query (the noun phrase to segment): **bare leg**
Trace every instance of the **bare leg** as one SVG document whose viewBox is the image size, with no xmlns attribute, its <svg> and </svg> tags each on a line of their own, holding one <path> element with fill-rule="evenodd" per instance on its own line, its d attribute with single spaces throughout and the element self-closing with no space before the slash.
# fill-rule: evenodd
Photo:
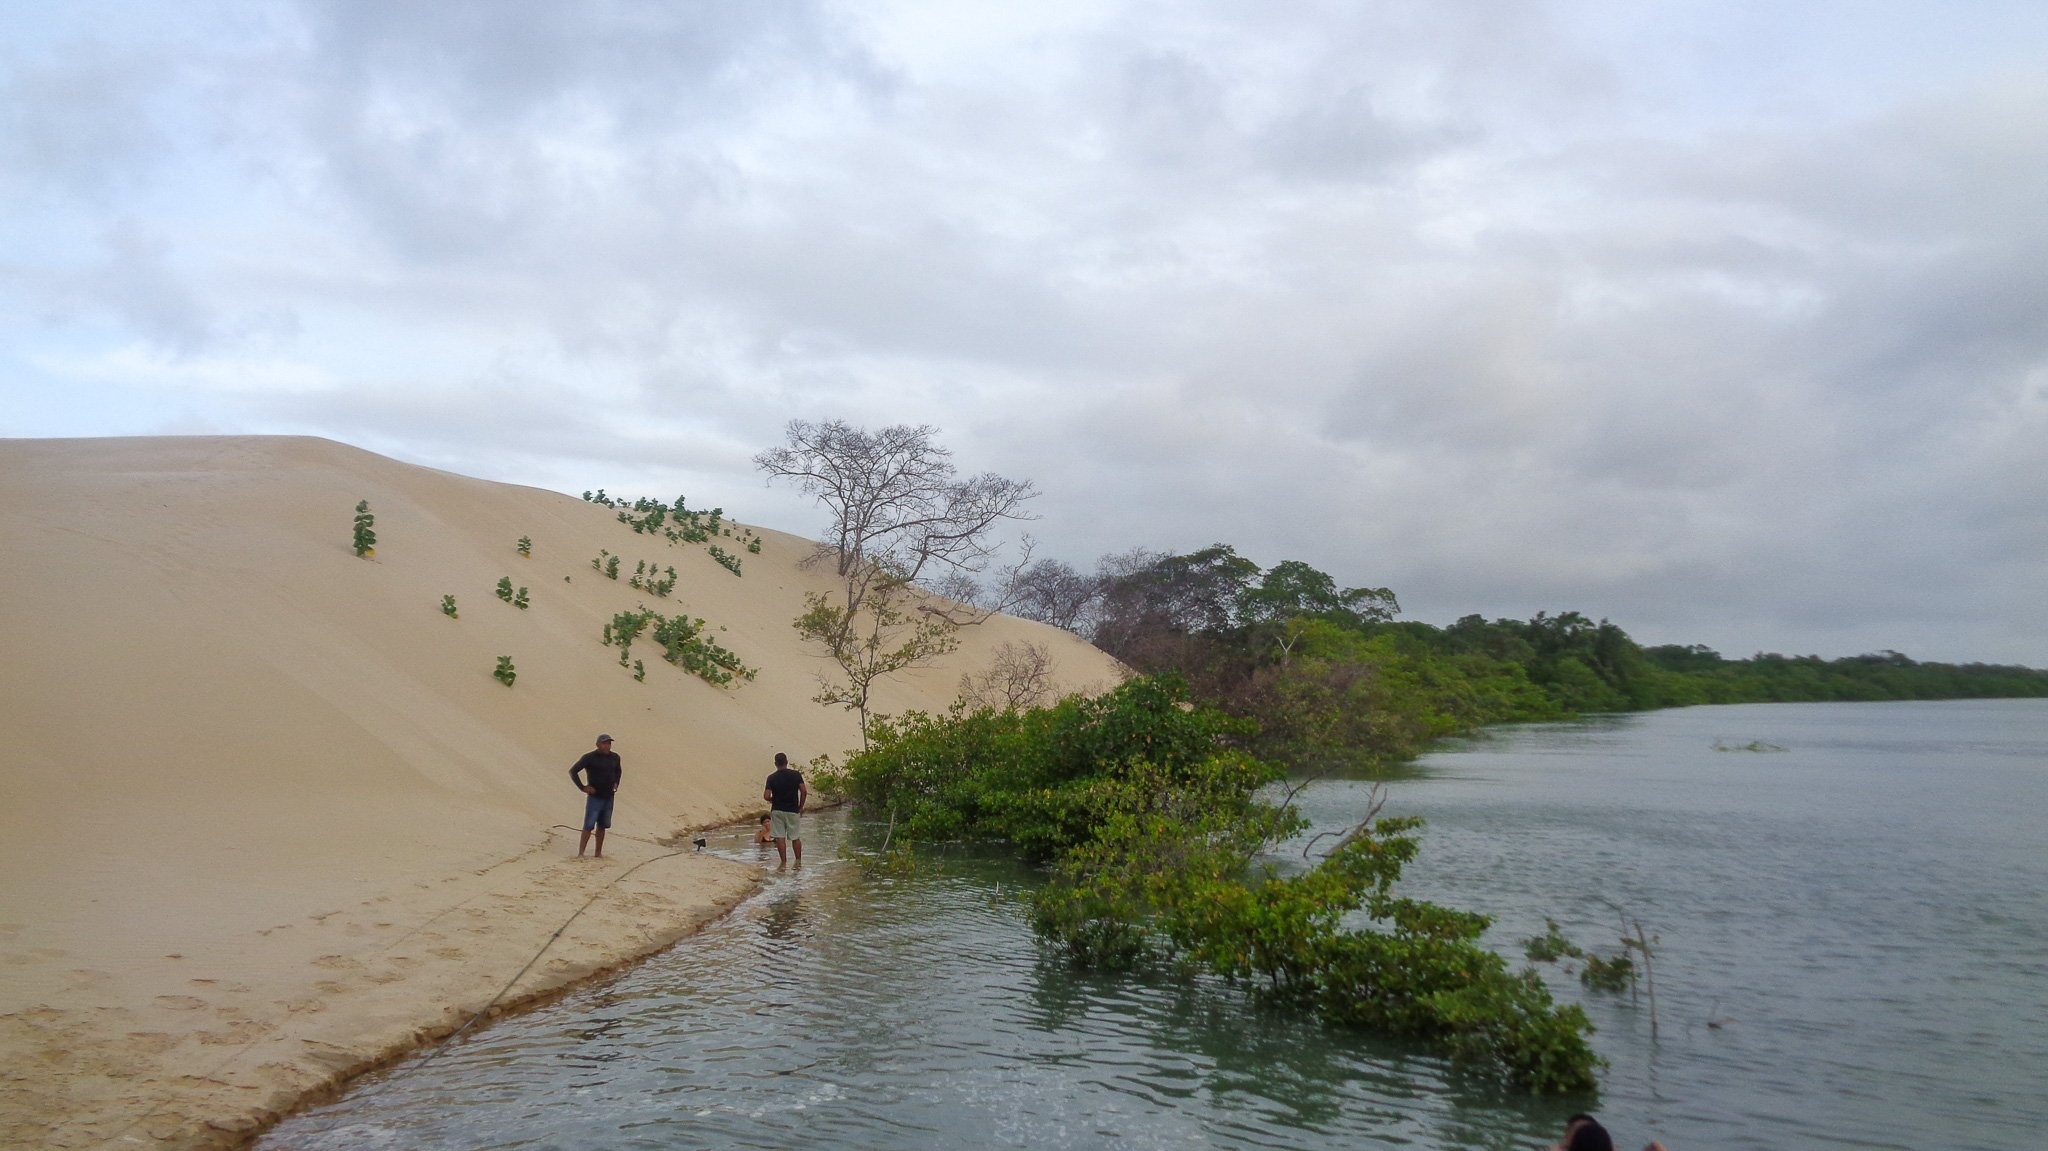
<svg viewBox="0 0 2048 1151">
<path fill-rule="evenodd" d="M 797 838 L 791 841 L 793 846 L 796 863 L 800 865 L 802 858 L 802 842 L 801 838 Z"/>
<path fill-rule="evenodd" d="M 593 831 L 589 828 L 586 828 L 581 831 L 577 856 L 583 858 Z M 601 837 L 600 839 L 600 853 L 601 851 Z"/>
<path fill-rule="evenodd" d="M 594 858 L 603 858 L 603 847 L 606 831 L 606 829 L 600 827 L 595 829 L 594 833 L 595 839 L 595 845 Z"/>
<path fill-rule="evenodd" d="M 773 840 L 780 861 L 785 864 L 788 862 L 788 847 L 789 841 L 785 838 L 777 837 Z M 800 858 L 800 847 L 799 849 L 799 860 Z"/>
</svg>

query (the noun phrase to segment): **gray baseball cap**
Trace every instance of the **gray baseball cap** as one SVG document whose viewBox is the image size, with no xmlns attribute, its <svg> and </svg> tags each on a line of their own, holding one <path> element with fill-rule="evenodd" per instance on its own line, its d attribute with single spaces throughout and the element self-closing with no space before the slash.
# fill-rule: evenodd
<svg viewBox="0 0 2048 1151">
<path fill-rule="evenodd" d="M 600 734 L 596 739 L 596 743 L 606 743 L 613 742 L 613 737 L 608 734 Z"/>
</svg>

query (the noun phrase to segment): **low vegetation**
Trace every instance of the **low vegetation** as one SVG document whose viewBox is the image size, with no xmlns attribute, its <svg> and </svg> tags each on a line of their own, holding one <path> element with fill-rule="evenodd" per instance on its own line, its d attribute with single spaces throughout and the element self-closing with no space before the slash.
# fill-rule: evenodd
<svg viewBox="0 0 2048 1151">
<path fill-rule="evenodd" d="M 645 608 L 617 613 L 604 627 L 602 643 L 619 648 L 619 665 L 634 668 L 636 680 L 644 680 L 644 667 L 631 657 L 631 647 L 643 634 L 661 647 L 664 660 L 716 686 L 727 686 L 739 681 L 752 681 L 758 670 L 746 666 L 739 656 L 705 633 L 705 620 L 684 615 L 669 617 Z"/>
<path fill-rule="evenodd" d="M 1585 1040 L 1591 1026 L 1577 1006 L 1556 1004 L 1534 973 L 1512 973 L 1501 957 L 1477 943 L 1487 917 L 1401 897 L 1393 888 L 1416 851 L 1419 820 L 1369 814 L 1305 869 L 1285 869 L 1274 850 L 1304 829 L 1305 821 L 1270 790 L 1284 772 L 1247 751 L 1248 724 L 1192 702 L 1178 677 L 1147 677 L 1092 700 L 1072 697 L 1046 709 L 966 711 L 875 720 L 868 748 L 823 778 L 913 840 L 996 839 L 1049 868 L 1050 880 L 1032 899 L 1034 930 L 1076 964 L 1111 970 L 1149 969 L 1218 976 L 1260 997 L 1313 1013 L 1334 1024 L 1426 1039 L 1470 1069 L 1540 1094 L 1593 1088 L 1598 1060 Z"/>
<path fill-rule="evenodd" d="M 356 505 L 353 526 L 353 536 L 352 547 L 355 555 L 366 558 L 374 554 L 376 539 L 374 528 L 375 518 L 366 500 L 362 500 Z"/>
</svg>

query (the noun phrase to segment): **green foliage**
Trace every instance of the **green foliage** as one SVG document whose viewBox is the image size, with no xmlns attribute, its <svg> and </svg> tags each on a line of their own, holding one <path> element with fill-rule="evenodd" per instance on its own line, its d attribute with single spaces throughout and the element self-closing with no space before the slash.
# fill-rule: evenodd
<svg viewBox="0 0 2048 1151">
<path fill-rule="evenodd" d="M 594 557 L 591 562 L 591 566 L 607 578 L 617 581 L 620 565 L 620 558 L 612 554 L 606 549 L 601 549 L 598 557 Z"/>
<path fill-rule="evenodd" d="M 451 594 L 444 594 L 440 608 L 443 614 L 451 618 L 458 618 L 458 611 L 455 597 Z"/>
<path fill-rule="evenodd" d="M 644 682 L 645 678 L 645 667 L 643 661 L 636 659 L 632 662 L 633 674 L 633 678 L 637 681 Z"/>
<path fill-rule="evenodd" d="M 1635 989 L 1637 968 L 1629 953 L 1637 947 L 1637 940 L 1624 935 L 1622 941 L 1624 950 L 1611 956 L 1604 956 L 1583 950 L 1564 936 L 1555 920 L 1546 919 L 1546 935 L 1524 939 L 1524 953 L 1532 963 L 1557 963 L 1567 959 L 1575 959 L 1583 962 L 1578 974 L 1581 984 L 1591 990 L 1613 992 Z"/>
<path fill-rule="evenodd" d="M 1614 992 L 1630 989 L 1635 979 L 1635 966 L 1629 954 L 1623 953 L 1608 957 L 1588 955 L 1579 976 L 1581 983 L 1589 989 Z"/>
<path fill-rule="evenodd" d="M 362 500 L 356 505 L 353 525 L 353 553 L 359 557 L 366 557 L 374 555 L 374 546 L 377 538 L 374 529 L 374 515 L 370 512 L 367 500 Z"/>
<path fill-rule="evenodd" d="M 1531 962 L 1554 962 L 1567 957 L 1582 957 L 1584 952 L 1563 935 L 1556 921 L 1546 918 L 1546 935 L 1524 939 L 1524 952 Z"/>
<path fill-rule="evenodd" d="M 511 601 L 513 605 L 521 610 L 529 609 L 528 588 L 520 585 Z"/>
<path fill-rule="evenodd" d="M 709 546 L 707 550 L 715 562 L 737 576 L 741 575 L 741 560 L 736 556 L 726 551 L 718 545 L 714 544 Z"/>
<path fill-rule="evenodd" d="M 1618 625 L 1574 612 L 1540 612 L 1526 621 L 1465 616 L 1446 628 L 1394 620 L 1399 605 L 1389 588 L 1340 588 L 1334 577 L 1294 560 L 1264 570 L 1221 543 L 1184 555 L 1133 554 L 1109 559 L 1087 590 L 1088 612 L 1066 611 L 1065 620 L 1093 617 L 1096 644 L 1142 673 L 1183 675 L 1198 699 L 1258 724 L 1250 749 L 1300 772 L 1374 773 L 1413 757 L 1439 738 L 1496 723 L 1553 720 L 1577 714 L 1700 704 L 1765 701 L 2048 696 L 2048 672 L 2015 667 L 1921 663 L 1891 651 L 1831 661 L 1766 654 L 1733 662 L 1700 645 L 1641 648 Z M 1759 743 L 1721 750 L 1772 750 Z"/>
<path fill-rule="evenodd" d="M 514 589 L 509 577 L 501 577 L 496 587 L 496 596 L 509 604 L 514 601 Z"/>
<path fill-rule="evenodd" d="M 642 607 L 635 611 L 617 613 L 605 628 L 603 643 L 620 647 L 619 665 L 641 667 L 637 662 L 629 662 L 631 644 L 644 633 L 662 647 L 664 659 L 711 684 L 724 687 L 740 680 L 753 680 L 758 670 L 747 667 L 737 655 L 703 633 L 704 620 L 680 616 L 671 618 Z M 644 679 L 644 668 L 635 678 Z"/>
<path fill-rule="evenodd" d="M 956 625 L 941 613 L 912 613 L 902 602 L 912 593 L 905 582 L 884 578 L 868 586 L 852 608 L 822 593 L 806 593 L 806 610 L 793 623 L 800 636 L 820 646 L 840 670 L 840 682 L 820 675 L 820 691 L 812 700 L 828 706 L 836 705 L 858 713 L 865 745 L 874 716 L 871 707 L 873 687 L 882 678 L 908 668 L 924 665 L 957 648 Z"/>
<path fill-rule="evenodd" d="M 502 655 L 497 658 L 496 667 L 492 673 L 493 677 L 509 688 L 513 685 L 516 679 L 516 673 L 511 657 Z"/>
<path fill-rule="evenodd" d="M 587 490 L 581 494 L 583 500 L 607 507 L 617 507 L 617 501 L 607 496 L 604 489 L 600 488 L 594 494 Z"/>
<path fill-rule="evenodd" d="M 1079 964 L 1116 969 L 1156 965 L 1215 974 L 1336 1023 L 1425 1038 L 1477 1069 L 1491 1069 L 1524 1089 L 1541 1093 L 1590 1089 L 1597 1060 L 1584 1040 L 1591 1027 L 1577 1007 L 1554 1005 L 1540 981 L 1511 975 L 1501 958 L 1477 944 L 1486 917 L 1397 896 L 1393 885 L 1417 849 L 1417 819 L 1366 819 L 1308 871 L 1282 875 L 1264 853 L 1305 826 L 1294 810 L 1261 797 L 1280 770 L 1236 747 L 1250 727 L 1214 709 L 1193 705 L 1183 681 L 1146 676 L 1095 699 L 1071 697 L 1048 709 L 912 714 L 875 722 L 868 747 L 836 771 L 819 771 L 819 785 L 889 815 L 893 828 L 914 839 L 994 838 L 1051 867 L 1051 879 L 1032 901 L 1033 928 Z"/>
<path fill-rule="evenodd" d="M 530 558 L 532 551 L 532 542 L 529 536 L 521 536 L 517 542 L 517 547 L 518 553 L 524 557 Z"/>
<path fill-rule="evenodd" d="M 667 567 L 665 576 L 656 562 L 640 561 L 636 564 L 636 572 L 627 580 L 630 586 L 664 598 L 672 592 L 677 582 L 678 576 L 673 564 Z"/>
</svg>

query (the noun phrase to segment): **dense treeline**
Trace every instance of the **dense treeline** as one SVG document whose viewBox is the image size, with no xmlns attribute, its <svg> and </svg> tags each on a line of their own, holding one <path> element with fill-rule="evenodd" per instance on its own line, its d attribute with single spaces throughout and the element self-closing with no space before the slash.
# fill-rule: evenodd
<svg viewBox="0 0 2048 1151">
<path fill-rule="evenodd" d="M 1092 577 L 1045 560 L 1020 572 L 1011 591 L 1011 611 L 1074 630 L 1144 674 L 1173 672 L 1187 679 L 1197 698 L 1258 724 L 1253 751 L 1301 770 L 1364 768 L 1413 756 L 1434 738 L 1492 723 L 1556 719 L 1578 713 L 1637 710 L 1707 703 L 1975 698 L 2048 696 L 2048 672 L 2020 667 L 1923 663 L 1891 651 L 1832 660 L 1765 654 L 1733 661 L 1701 646 L 1639 646 L 1618 625 L 1570 611 L 1523 621 L 1466 616 L 1447 627 L 1397 620 L 1399 602 L 1387 588 L 1340 588 L 1329 575 L 1295 560 L 1263 569 L 1222 543 L 1185 555 L 1137 552 L 1106 558 Z"/>
</svg>

